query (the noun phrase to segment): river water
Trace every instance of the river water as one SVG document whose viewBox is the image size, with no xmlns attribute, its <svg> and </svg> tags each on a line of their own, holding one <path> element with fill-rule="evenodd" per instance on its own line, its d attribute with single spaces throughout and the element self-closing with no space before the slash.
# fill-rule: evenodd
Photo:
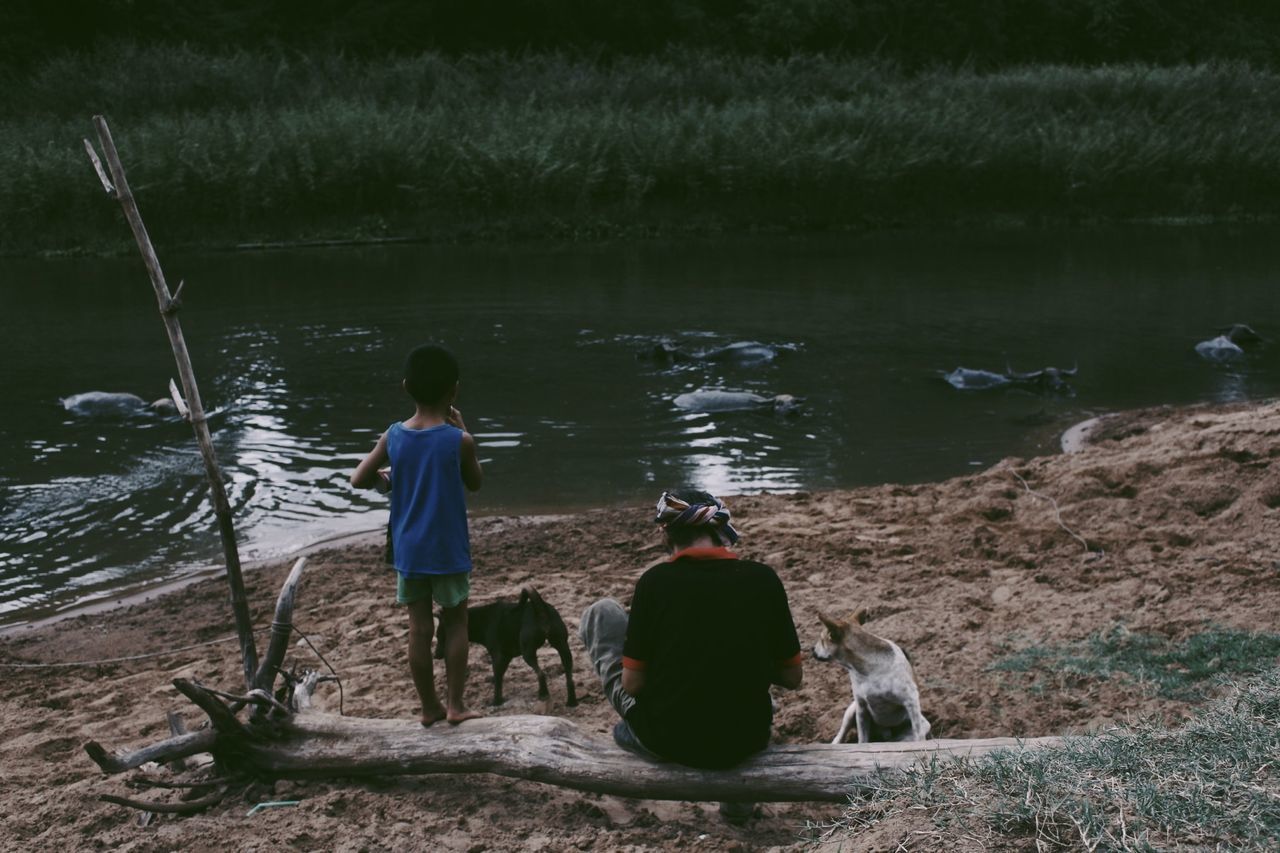
<svg viewBox="0 0 1280 853">
<path fill-rule="evenodd" d="M 169 278 L 188 280 L 182 318 L 247 557 L 278 555 L 325 536 L 377 526 L 386 519 L 384 498 L 350 489 L 347 475 L 386 425 L 411 413 L 398 381 L 404 353 L 433 338 L 455 349 L 464 370 L 458 405 L 480 444 L 487 485 L 471 502 L 473 514 L 559 511 L 655 499 L 662 487 L 692 483 L 727 494 L 923 481 L 957 475 L 1008 456 L 1051 451 L 1062 426 L 1095 413 L 1153 404 L 1268 397 L 1280 394 L 1280 341 L 1266 344 L 1233 367 L 1210 365 L 1192 349 L 1221 325 L 1246 321 L 1265 335 L 1280 336 L 1280 241 L 1274 228 L 1167 228 L 1098 231 L 916 233 L 503 249 L 408 246 L 164 257 Z M 174 575 L 218 559 L 219 545 L 191 427 L 177 419 L 148 416 L 112 420 L 77 417 L 58 404 L 62 397 L 97 389 L 163 397 L 173 362 L 140 261 L 121 259 L 0 260 L 0 623 L 111 595 L 124 584 Z M 955 390 L 939 378 L 952 368 L 1028 369 L 1079 366 L 1071 394 Z M 682 392 L 713 388 L 804 396 L 803 415 L 685 413 L 671 403 Z M 662 340 L 694 354 L 736 341 L 759 341 L 781 351 L 773 363 L 654 365 L 635 356 Z"/>
</svg>

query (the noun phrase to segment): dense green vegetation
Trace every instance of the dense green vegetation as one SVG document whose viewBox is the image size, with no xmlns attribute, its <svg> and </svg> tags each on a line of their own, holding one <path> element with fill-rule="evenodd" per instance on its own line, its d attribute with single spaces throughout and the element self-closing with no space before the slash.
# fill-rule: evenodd
<svg viewBox="0 0 1280 853">
<path fill-rule="evenodd" d="M 70 0 L 6 0 L 0 7 L 0 64 L 25 65 L 65 51 L 83 51 L 105 41 L 131 39 L 144 44 L 190 45 L 221 51 L 231 44 L 244 49 L 377 56 L 393 53 L 565 50 L 595 57 L 644 54 L 675 48 L 712 48 L 724 53 L 781 55 L 804 51 L 877 58 L 914 67 L 962 64 L 982 69 L 1030 63 L 1197 63 L 1224 59 L 1273 64 L 1280 55 L 1280 6 L 1266 0 L 832 0 L 396 0 Z"/>
<path fill-rule="evenodd" d="M 46 60 L 0 92 L 0 252 L 128 245 L 117 209 L 101 195 L 79 144 L 95 111 L 109 116 L 145 216 L 162 245 L 223 244 L 278 239 L 399 235 L 445 239 L 497 236 L 576 238 L 618 234 L 753 228 L 814 229 L 965 220 L 1072 221 L 1133 217 L 1237 217 L 1280 214 L 1280 74 L 1243 65 L 1068 67 L 911 71 L 875 60 L 800 56 L 778 59 L 697 53 L 600 61 L 557 55 L 402 56 L 367 59 L 168 48 L 118 48 Z"/>
<path fill-rule="evenodd" d="M 525 0 L 48 0 L 0 3 L 0 253 L 124 246 L 115 212 L 95 191 L 77 143 L 97 111 L 111 118 L 145 213 L 165 245 L 346 238 L 585 237 L 722 230 L 851 228 L 896 223 L 1106 220 L 1120 218 L 1237 218 L 1279 215 L 1280 4 L 1247 0 Z"/>
<path fill-rule="evenodd" d="M 1026 647 L 1001 657 L 990 668 L 997 671 L 1026 672 L 1033 674 L 1032 690 L 1062 692 L 1072 679 L 1103 680 L 1119 675 L 1147 685 L 1152 692 L 1168 698 L 1199 699 L 1217 680 L 1258 674 L 1272 668 L 1280 653 L 1280 634 L 1258 633 L 1213 626 L 1178 642 L 1156 635 L 1129 631 L 1120 625 L 1109 630 L 1098 632 L 1081 641 L 1062 645 Z"/>
<path fill-rule="evenodd" d="M 1031 753 L 1001 753 L 979 761 L 936 762 L 856 792 L 846 813 L 835 823 L 811 827 L 815 838 L 835 845 L 878 823 L 897 819 L 905 829 L 954 840 L 964 838 L 974 847 L 1021 846 L 1037 849 L 1143 850 L 1160 849 L 1272 849 L 1280 831 L 1280 777 L 1273 763 L 1280 752 L 1280 671 L 1272 666 L 1232 696 L 1175 730 L 1150 721 L 1096 736 L 1071 739 L 1065 748 Z"/>
</svg>

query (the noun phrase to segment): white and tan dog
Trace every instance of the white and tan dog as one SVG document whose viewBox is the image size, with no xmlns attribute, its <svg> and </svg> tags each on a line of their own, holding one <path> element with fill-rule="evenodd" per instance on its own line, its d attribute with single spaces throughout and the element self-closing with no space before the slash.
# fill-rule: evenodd
<svg viewBox="0 0 1280 853">
<path fill-rule="evenodd" d="M 920 741 L 928 737 L 931 727 L 921 712 L 918 690 L 911 665 L 901 648 L 892 642 L 873 635 L 861 628 L 866 615 L 859 611 L 846 621 L 835 620 L 819 612 L 819 618 L 826 630 L 814 645 L 813 654 L 819 661 L 833 661 L 848 670 L 854 698 L 845 713 L 838 733 L 832 743 L 843 743 L 852 723 L 856 723 L 858 743 L 894 741 Z"/>
</svg>

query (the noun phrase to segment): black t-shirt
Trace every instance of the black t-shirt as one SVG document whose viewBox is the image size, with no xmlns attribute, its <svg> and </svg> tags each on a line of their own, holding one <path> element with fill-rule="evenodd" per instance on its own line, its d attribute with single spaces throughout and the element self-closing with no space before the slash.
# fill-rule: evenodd
<svg viewBox="0 0 1280 853">
<path fill-rule="evenodd" d="M 725 549 L 691 549 L 676 560 L 654 566 L 643 574 L 635 588 L 624 649 L 624 666 L 645 671 L 645 686 L 626 719 L 645 746 L 665 758 L 696 767 L 727 767 L 768 746 L 772 720 L 769 685 L 782 667 L 798 663 L 800 648 L 782 582 L 768 565 L 737 559 Z"/>
</svg>

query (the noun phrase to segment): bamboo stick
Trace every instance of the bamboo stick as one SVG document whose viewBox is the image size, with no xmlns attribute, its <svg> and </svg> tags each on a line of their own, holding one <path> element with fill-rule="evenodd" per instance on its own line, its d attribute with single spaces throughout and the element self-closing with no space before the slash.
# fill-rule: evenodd
<svg viewBox="0 0 1280 853">
<path fill-rule="evenodd" d="M 246 689 L 253 689 L 257 665 L 257 657 L 230 507 L 182 329 L 177 317 L 182 285 L 177 296 L 171 295 L 157 256 L 127 181 L 125 172 L 105 118 L 98 115 L 93 120 L 112 182 L 106 179 L 91 142 L 85 140 L 86 149 L 105 190 L 119 201 L 136 241 L 156 295 L 158 305 L 173 351 L 192 424 L 204 463 L 223 548 L 235 622 L 240 642 Z"/>
</svg>

